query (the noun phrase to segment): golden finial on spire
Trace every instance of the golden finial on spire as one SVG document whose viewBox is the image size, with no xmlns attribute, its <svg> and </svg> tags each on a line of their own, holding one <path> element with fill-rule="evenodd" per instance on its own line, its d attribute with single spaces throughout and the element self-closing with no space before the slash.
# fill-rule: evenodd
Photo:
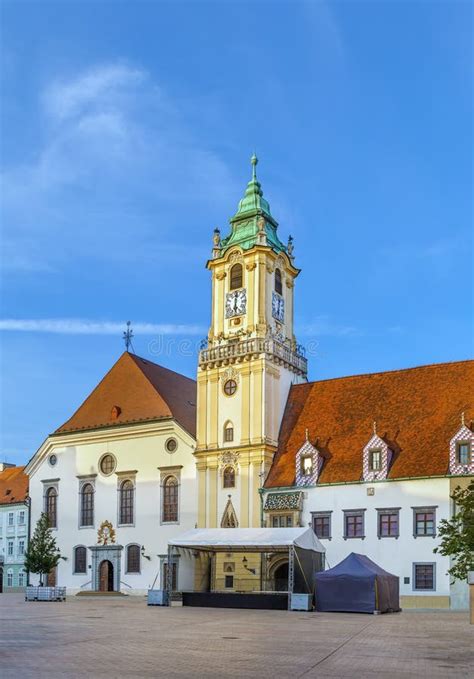
<svg viewBox="0 0 474 679">
<path fill-rule="evenodd" d="M 306 441 L 309 441 L 309 432 L 307 427 L 305 430 L 305 433 Z"/>
<path fill-rule="evenodd" d="M 374 435 L 377 435 L 377 424 L 375 420 L 373 422 L 373 431 Z"/>
<path fill-rule="evenodd" d="M 464 410 L 461 414 L 461 420 L 462 426 L 465 426 L 465 414 Z"/>
</svg>

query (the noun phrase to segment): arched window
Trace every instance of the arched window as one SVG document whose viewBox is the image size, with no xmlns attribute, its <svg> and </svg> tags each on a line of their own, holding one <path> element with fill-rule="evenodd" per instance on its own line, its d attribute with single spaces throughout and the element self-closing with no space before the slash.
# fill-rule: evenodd
<svg viewBox="0 0 474 679">
<path fill-rule="evenodd" d="M 235 264 L 231 267 L 230 274 L 230 290 L 241 288 L 243 285 L 243 269 L 241 264 Z"/>
<path fill-rule="evenodd" d="M 84 527 L 89 526 L 93 526 L 94 522 L 94 489 L 91 483 L 86 483 L 81 487 L 80 499 L 81 505 L 80 516 L 81 520 L 80 525 Z"/>
<path fill-rule="evenodd" d="M 275 290 L 278 294 L 282 295 L 282 278 L 281 271 L 278 267 L 275 270 Z"/>
<path fill-rule="evenodd" d="M 229 466 L 228 466 L 224 469 L 223 478 L 223 487 L 226 488 L 234 488 L 235 486 L 235 471 L 233 467 Z"/>
<path fill-rule="evenodd" d="M 49 487 L 46 492 L 45 505 L 45 512 L 48 519 L 49 527 L 53 528 L 57 528 L 57 490 L 53 487 Z"/>
<path fill-rule="evenodd" d="M 85 574 L 87 571 L 87 551 L 85 546 L 76 546 L 74 549 L 74 574 Z"/>
<path fill-rule="evenodd" d="M 169 476 L 164 480 L 163 487 L 163 493 L 162 522 L 178 522 L 178 482 L 175 476 Z"/>
<path fill-rule="evenodd" d="M 231 422 L 227 422 L 224 426 L 224 442 L 232 442 L 234 439 L 234 430 L 233 425 Z"/>
<path fill-rule="evenodd" d="M 131 480 L 124 480 L 120 487 L 120 499 L 119 524 L 133 524 L 134 520 L 134 486 Z"/>
<path fill-rule="evenodd" d="M 140 546 L 136 544 L 132 544 L 127 547 L 126 552 L 126 573 L 140 573 Z"/>
</svg>

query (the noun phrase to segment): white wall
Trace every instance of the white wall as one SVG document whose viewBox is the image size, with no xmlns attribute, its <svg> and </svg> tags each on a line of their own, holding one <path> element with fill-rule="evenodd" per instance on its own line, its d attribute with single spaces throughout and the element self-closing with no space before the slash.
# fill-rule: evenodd
<svg viewBox="0 0 474 679">
<path fill-rule="evenodd" d="M 311 524 L 311 512 L 332 510 L 331 530 L 333 538 L 321 540 L 326 548 L 327 567 L 333 567 L 351 552 L 365 554 L 382 567 L 400 578 L 400 595 L 419 596 L 450 596 L 450 579 L 446 573 L 449 566 L 449 558 L 433 553 L 433 548 L 439 544 L 439 539 L 430 537 L 413 537 L 413 506 L 436 506 L 436 522 L 450 516 L 449 479 L 434 479 L 322 486 L 305 490 L 303 517 L 303 525 Z M 377 538 L 377 508 L 395 508 L 400 506 L 399 523 L 399 538 Z M 343 510 L 365 508 L 365 539 L 357 538 L 343 539 Z M 414 591 L 413 574 L 413 565 L 416 562 L 436 563 L 436 591 Z M 367 488 L 374 488 L 375 495 L 371 496 L 367 495 Z M 410 577 L 410 584 L 404 584 L 404 577 Z"/>
<path fill-rule="evenodd" d="M 116 530 L 116 544 L 126 545 L 136 543 L 145 547 L 145 553 L 150 559 L 141 558 L 141 574 L 129 574 L 125 572 L 126 565 L 125 550 L 122 554 L 122 591 L 129 593 L 144 593 L 152 584 L 160 568 L 160 556 L 167 555 L 167 540 L 195 527 L 197 519 L 197 503 L 195 461 L 193 456 L 194 440 L 176 424 L 168 422 L 151 426 L 112 430 L 49 439 L 29 465 L 32 527 L 32 532 L 45 504 L 43 497 L 46 479 L 58 479 L 58 528 L 54 532 L 60 552 L 68 561 L 60 561 L 58 568 L 58 584 L 67 586 L 72 593 L 82 587 L 90 590 L 91 570 L 91 558 L 89 550 L 87 575 L 73 575 L 74 562 L 73 549 L 76 545 L 90 546 L 97 544 L 97 531 L 103 520 L 110 520 Z M 135 525 L 131 527 L 118 527 L 118 475 L 103 476 L 98 469 L 99 458 L 108 451 L 117 459 L 116 472 L 136 471 L 135 508 Z M 158 467 L 180 465 L 179 512 L 179 524 L 161 525 L 161 473 Z M 95 487 L 94 528 L 79 528 L 79 498 L 80 476 L 96 474 Z M 165 441 L 172 435 L 178 440 L 178 449 L 171 455 L 165 449 Z M 53 452 L 58 457 L 55 467 L 49 464 L 48 459 Z M 155 587 L 160 587 L 160 574 Z"/>
</svg>

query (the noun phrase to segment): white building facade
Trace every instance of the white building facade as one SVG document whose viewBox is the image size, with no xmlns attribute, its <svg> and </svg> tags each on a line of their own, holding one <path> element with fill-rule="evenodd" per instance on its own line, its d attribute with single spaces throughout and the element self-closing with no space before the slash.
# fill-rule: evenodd
<svg viewBox="0 0 474 679">
<path fill-rule="evenodd" d="M 440 545 L 439 522 L 451 519 L 455 508 L 450 497 L 457 486 L 467 487 L 474 478 L 474 434 L 466 413 L 473 412 L 471 389 L 473 373 L 473 362 L 462 362 L 321 382 L 306 386 L 307 392 L 299 402 L 298 387 L 293 387 L 282 425 L 280 447 L 262 493 L 267 526 L 310 525 L 326 548 L 326 569 L 335 566 L 352 552 L 366 555 L 387 571 L 399 577 L 401 607 L 468 609 L 468 583 L 454 582 L 448 573 L 451 559 L 433 551 Z M 379 414 L 370 434 L 370 415 Z M 364 442 L 364 430 L 369 432 Z"/>
<path fill-rule="evenodd" d="M 141 374 L 141 359 L 125 353 L 68 423 L 47 439 L 28 465 L 32 532 L 42 512 L 47 514 L 62 557 L 55 572 L 49 575 L 49 583 L 67 587 L 70 594 L 92 591 L 118 591 L 128 594 L 144 594 L 150 587 L 161 588 L 166 576 L 168 539 L 195 526 L 197 501 L 194 453 L 195 382 L 144 360 L 148 376 Z M 176 587 L 185 587 L 187 574 L 180 570 L 177 561 L 172 567 Z M 159 378 L 150 390 L 150 372 Z M 101 420 L 105 423 L 100 426 L 89 426 Z M 35 583 L 39 577 L 32 575 L 30 580 Z"/>
</svg>

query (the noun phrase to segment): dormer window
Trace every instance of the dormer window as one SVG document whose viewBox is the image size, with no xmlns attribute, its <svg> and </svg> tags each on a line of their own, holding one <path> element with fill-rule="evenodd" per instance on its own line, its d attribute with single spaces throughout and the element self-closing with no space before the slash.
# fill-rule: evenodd
<svg viewBox="0 0 474 679">
<path fill-rule="evenodd" d="M 297 452 L 295 461 L 296 481 L 296 486 L 305 486 L 317 484 L 319 473 L 321 468 L 322 460 L 318 450 L 307 439 Z"/>
<path fill-rule="evenodd" d="M 376 481 L 386 479 L 389 471 L 392 456 L 392 452 L 385 441 L 374 432 L 372 437 L 363 450 L 363 461 L 362 468 L 364 481 Z"/>
<path fill-rule="evenodd" d="M 450 473 L 457 475 L 470 475 L 474 473 L 474 432 L 463 423 L 458 432 L 454 435 L 450 442 L 449 463 Z"/>
<path fill-rule="evenodd" d="M 456 456 L 458 464 L 463 465 L 469 465 L 471 461 L 471 448 L 469 442 L 458 442 L 457 445 Z"/>
<path fill-rule="evenodd" d="M 301 464 L 302 462 L 302 472 L 303 476 L 308 477 L 312 476 L 313 470 L 313 461 L 312 456 L 311 456 L 305 455 L 307 456 L 302 457 Z"/>
<path fill-rule="evenodd" d="M 378 449 L 374 450 L 369 450 L 369 471 L 380 471 L 382 466 L 382 455 L 381 450 Z"/>
</svg>

